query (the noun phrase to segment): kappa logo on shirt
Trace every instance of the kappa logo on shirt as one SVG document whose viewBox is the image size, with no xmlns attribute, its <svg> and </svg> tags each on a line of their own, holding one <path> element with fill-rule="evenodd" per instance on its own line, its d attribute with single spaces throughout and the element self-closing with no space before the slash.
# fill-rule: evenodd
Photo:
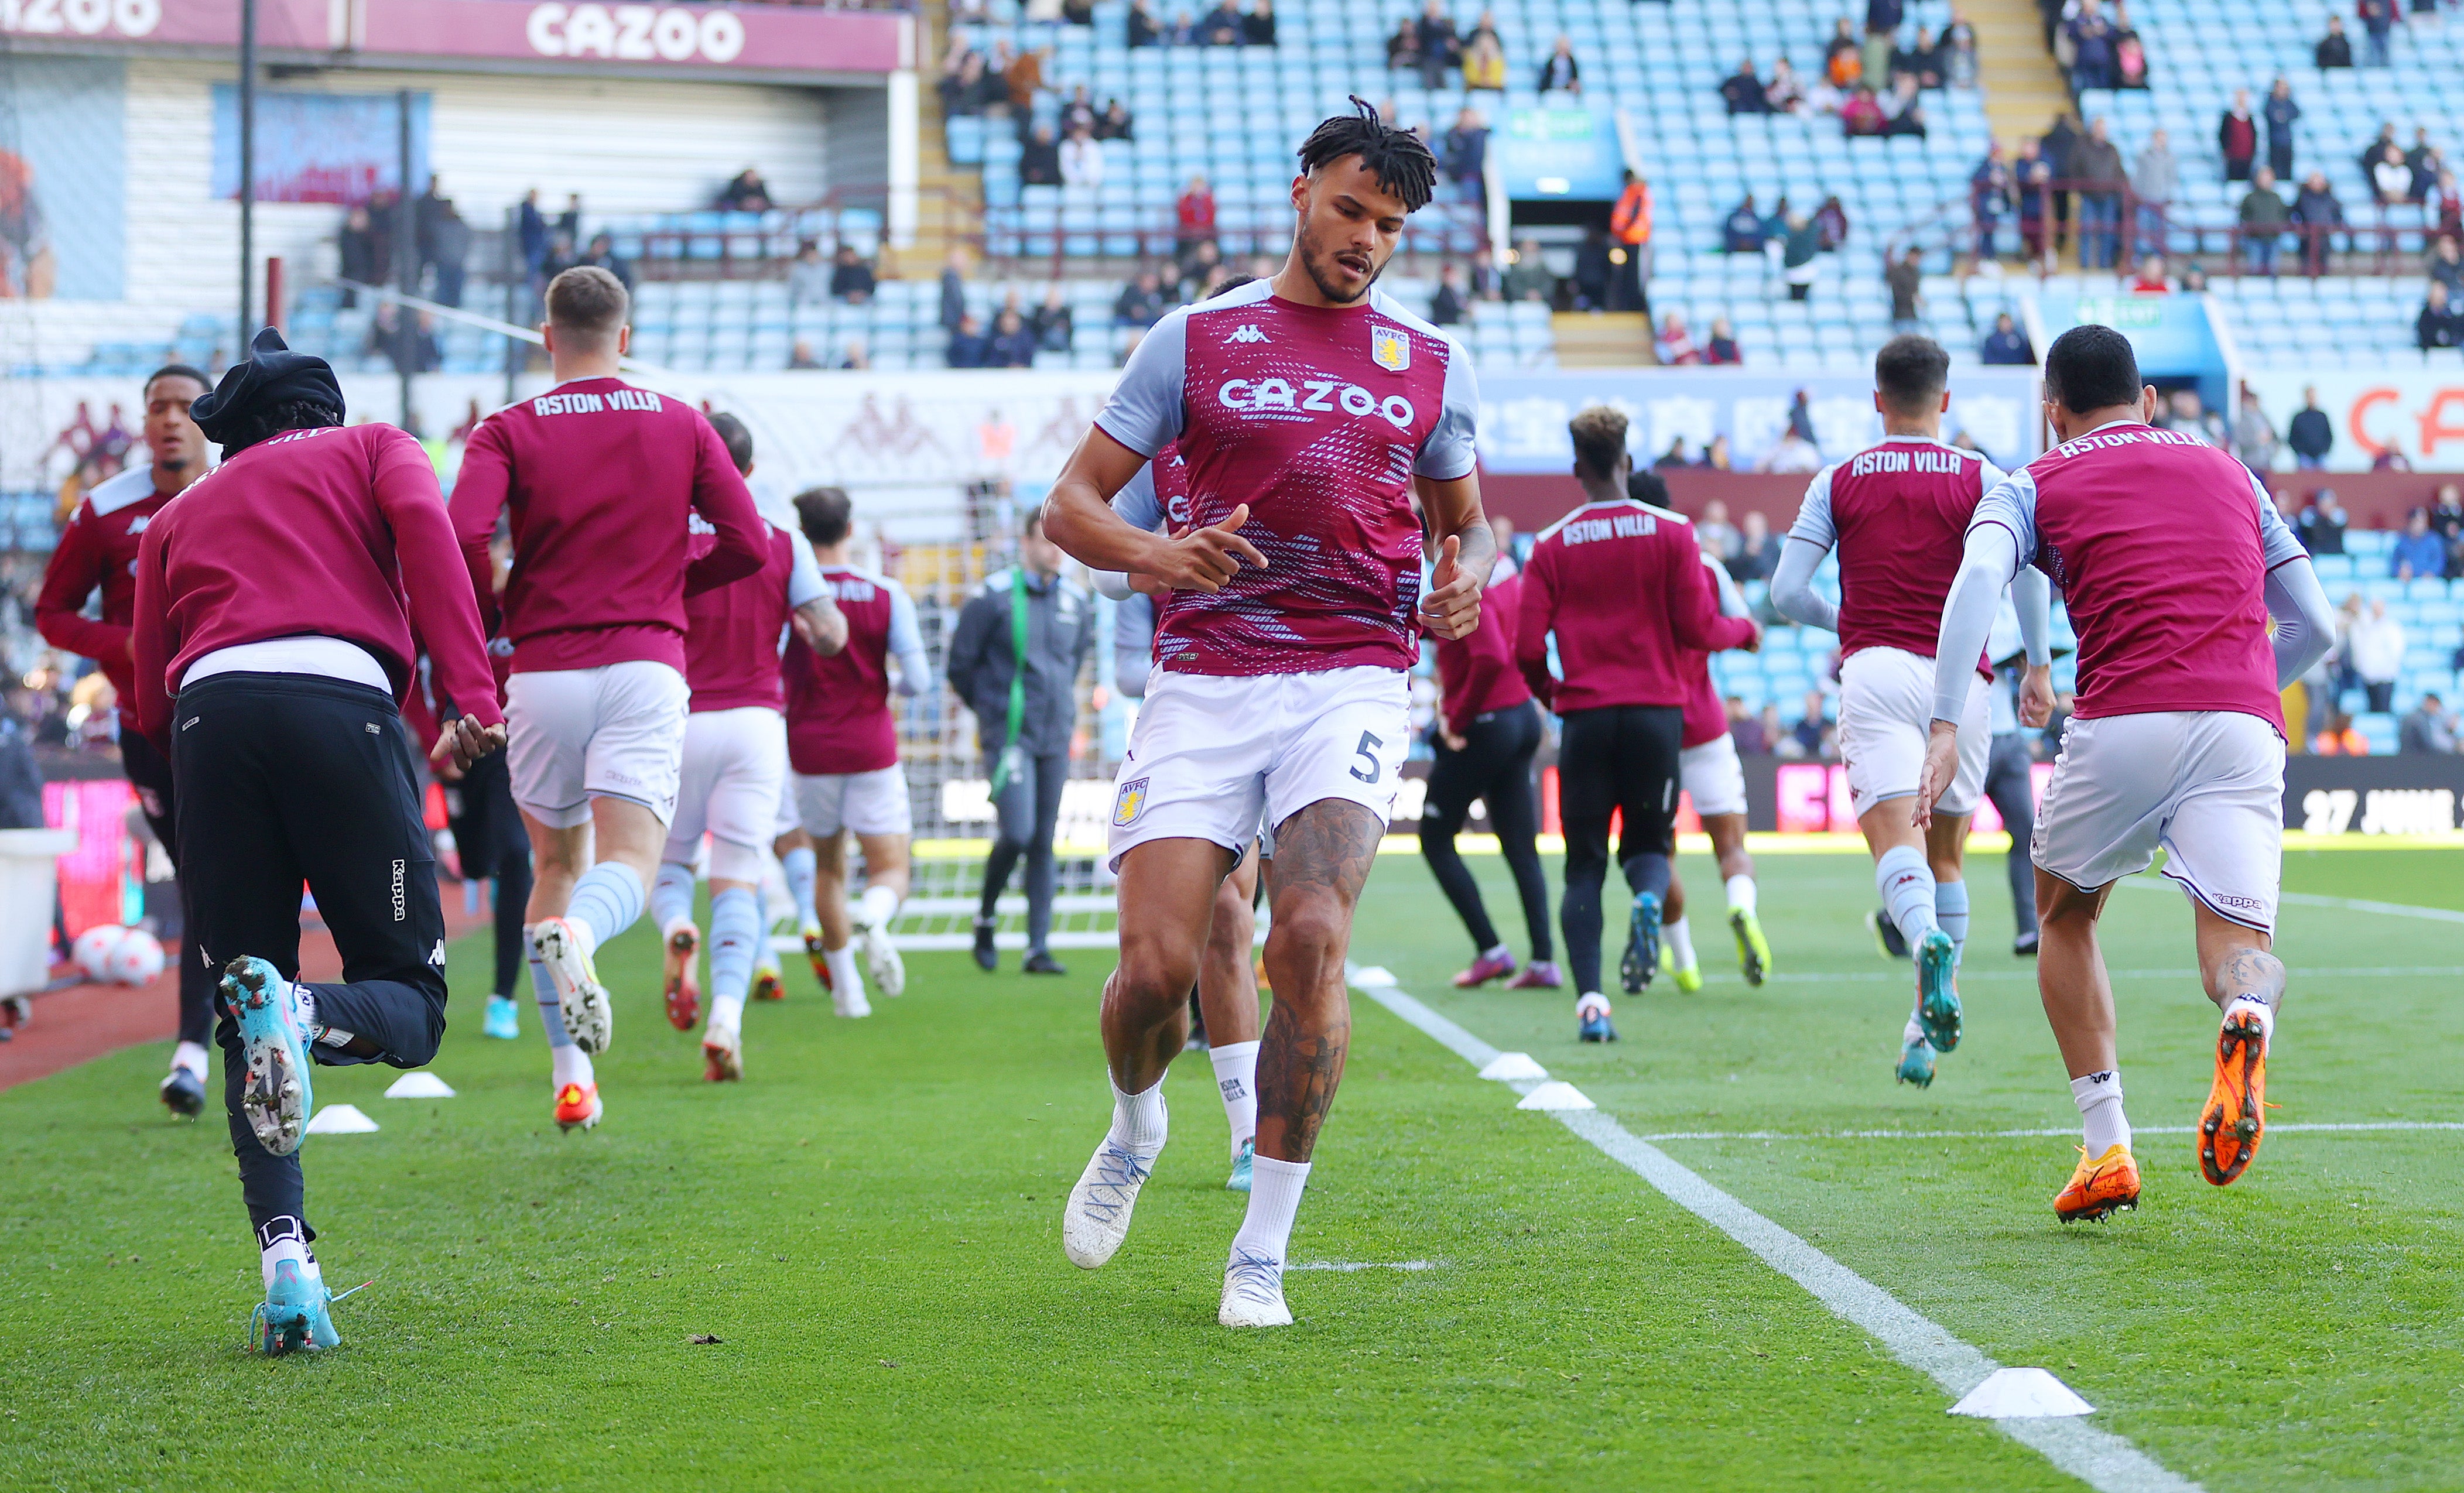
<svg viewBox="0 0 2464 1493">
<path fill-rule="evenodd" d="M 1234 343 L 1265 343 L 1269 339 L 1256 324 L 1243 324 L 1228 335 L 1226 341 Z"/>
</svg>

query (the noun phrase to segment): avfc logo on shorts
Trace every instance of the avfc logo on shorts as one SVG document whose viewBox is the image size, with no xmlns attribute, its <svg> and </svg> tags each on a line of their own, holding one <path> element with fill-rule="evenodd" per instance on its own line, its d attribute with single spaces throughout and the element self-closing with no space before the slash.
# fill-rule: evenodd
<svg viewBox="0 0 2464 1493">
<path fill-rule="evenodd" d="M 1143 808 L 1147 796 L 1150 779 L 1141 778 L 1122 783 L 1117 790 L 1112 823 L 1119 828 L 1132 824 Z"/>
<path fill-rule="evenodd" d="M 1393 372 L 1403 372 L 1409 368 L 1411 362 L 1411 343 L 1407 334 L 1396 328 L 1372 325 L 1372 358 L 1376 364 Z"/>
</svg>

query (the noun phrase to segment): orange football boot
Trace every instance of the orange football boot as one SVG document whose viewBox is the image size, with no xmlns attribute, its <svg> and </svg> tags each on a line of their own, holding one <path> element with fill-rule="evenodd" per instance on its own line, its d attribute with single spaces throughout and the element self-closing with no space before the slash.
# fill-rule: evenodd
<svg viewBox="0 0 2464 1493">
<path fill-rule="evenodd" d="M 604 1107 L 594 1083 L 589 1085 L 566 1084 L 558 1091 L 553 1116 L 561 1129 L 568 1131 L 578 1127 L 583 1130 L 593 1130 L 604 1114 Z"/>
<path fill-rule="evenodd" d="M 817 929 L 803 933 L 803 942 L 817 981 L 825 993 L 835 993 L 834 981 L 821 933 Z"/>
<path fill-rule="evenodd" d="M 2126 1145 L 2117 1143 L 2091 1160 L 2080 1146 L 2080 1158 L 2069 1182 L 2055 1201 L 2057 1217 L 2065 1223 L 2083 1219 L 2101 1221 L 2123 1209 L 2136 1209 L 2142 1185 L 2135 1160 Z"/>
<path fill-rule="evenodd" d="M 2237 1179 L 2255 1158 L 2264 1131 L 2265 1037 L 2257 1017 L 2246 1012 L 2238 1017 L 2227 1016 L 2220 1029 L 2214 1077 L 2199 1129 L 2198 1148 L 2201 1170 L 2211 1185 L 2226 1186 Z"/>
<path fill-rule="evenodd" d="M 673 1028 L 689 1032 L 699 1020 L 700 1003 L 697 975 L 699 934 L 696 927 L 679 922 L 666 939 L 664 983 L 666 1015 Z"/>
</svg>

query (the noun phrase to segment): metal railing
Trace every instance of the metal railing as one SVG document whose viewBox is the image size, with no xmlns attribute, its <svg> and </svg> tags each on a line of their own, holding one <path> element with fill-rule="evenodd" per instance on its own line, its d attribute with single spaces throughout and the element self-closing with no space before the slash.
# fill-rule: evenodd
<svg viewBox="0 0 2464 1493">
<path fill-rule="evenodd" d="M 1988 217 L 1975 196 L 1968 200 L 1968 249 L 1980 257 L 1992 256 L 2014 231 L 2021 255 L 2047 271 L 2064 248 L 2076 246 L 2081 269 L 2126 272 L 2147 253 L 2163 253 L 2171 264 L 2197 263 L 2211 276 L 2294 273 L 2391 275 L 2415 274 L 2437 238 L 2448 232 L 2421 205 L 2366 207 L 2375 222 L 2358 222 L 2348 209 L 2335 224 L 2292 222 L 2265 228 L 2184 221 L 2172 205 L 2144 199 L 2125 182 L 2064 178 L 2048 180 L 2005 200 L 2009 206 Z M 1950 219 L 1947 209 L 1925 226 L 1937 228 Z M 2034 213 L 2019 210 L 2032 198 Z"/>
</svg>

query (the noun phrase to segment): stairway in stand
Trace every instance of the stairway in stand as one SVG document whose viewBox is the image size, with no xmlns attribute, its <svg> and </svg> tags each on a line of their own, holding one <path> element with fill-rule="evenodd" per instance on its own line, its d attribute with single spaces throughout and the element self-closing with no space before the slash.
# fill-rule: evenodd
<svg viewBox="0 0 2464 1493">
<path fill-rule="evenodd" d="M 2042 135 L 2057 114 L 2071 107 L 2071 97 L 2065 80 L 2045 44 L 2040 13 L 2034 0 L 1969 0 L 1963 10 L 1976 35 L 1984 107 L 1995 138 L 2007 151 L 2014 151 L 2021 137 Z"/>
<path fill-rule="evenodd" d="M 917 15 L 918 130 L 918 195 L 916 235 L 913 246 L 893 252 L 885 250 L 883 270 L 911 280 L 935 277 L 951 247 L 965 247 L 979 260 L 982 230 L 982 186 L 980 170 L 957 167 L 947 158 L 945 128 L 937 88 L 941 56 L 949 36 L 948 0 L 925 0 Z"/>
<path fill-rule="evenodd" d="M 1592 367 L 1650 365 L 1656 362 L 1652 344 L 1653 331 L 1648 318 L 1640 313 L 1557 313 L 1551 318 L 1559 366 Z"/>
</svg>

